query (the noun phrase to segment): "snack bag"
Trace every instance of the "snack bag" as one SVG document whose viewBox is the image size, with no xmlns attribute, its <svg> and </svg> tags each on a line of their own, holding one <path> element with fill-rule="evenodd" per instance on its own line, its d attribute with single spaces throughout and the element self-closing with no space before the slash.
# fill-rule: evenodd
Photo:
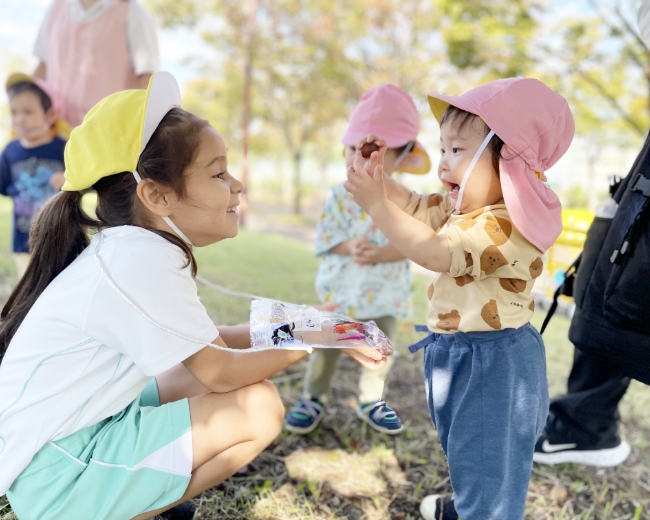
<svg viewBox="0 0 650 520">
<path fill-rule="evenodd" d="M 323 348 L 348 348 L 369 347 L 379 350 L 385 355 L 390 355 L 393 350 L 389 339 L 372 321 L 366 323 L 354 320 L 342 314 L 321 312 L 314 308 L 289 304 L 271 300 L 252 300 L 250 317 L 251 335 L 251 350 L 283 349 L 296 350 L 310 350 L 314 347 Z"/>
</svg>

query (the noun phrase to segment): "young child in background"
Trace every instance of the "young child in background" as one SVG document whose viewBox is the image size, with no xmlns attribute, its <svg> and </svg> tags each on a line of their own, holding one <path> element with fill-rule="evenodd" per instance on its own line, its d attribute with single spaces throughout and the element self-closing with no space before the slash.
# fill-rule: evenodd
<svg viewBox="0 0 650 520">
<path fill-rule="evenodd" d="M 317 227 L 315 243 L 316 254 L 322 257 L 316 279 L 316 289 L 321 302 L 335 304 L 338 311 L 360 320 L 373 320 L 394 343 L 398 319 L 409 314 L 411 281 L 408 260 L 394 248 L 365 212 L 348 196 L 342 183 L 333 187 Z M 384 158 L 386 173 L 398 171 L 423 174 L 429 171 L 430 163 L 427 153 L 416 140 L 419 128 L 419 117 L 415 104 L 409 95 L 397 86 L 385 84 L 373 88 L 365 93 L 351 114 L 347 131 L 341 142 L 345 145 L 346 168 L 352 166 L 358 141 L 372 132 L 381 136 L 389 146 Z M 296 433 L 305 434 L 316 428 L 325 413 L 325 406 L 340 353 L 333 350 L 314 352 L 310 357 L 304 384 L 304 394 L 288 414 L 285 421 L 285 429 Z M 381 371 L 363 370 L 359 382 L 359 402 L 358 415 L 377 431 L 392 434 L 400 433 L 402 426 L 399 418 L 383 399 L 386 381 L 392 362 L 392 358 Z"/>
<path fill-rule="evenodd" d="M 542 256 L 561 232 L 561 206 L 558 197 L 546 186 L 544 173 L 567 151 L 574 133 L 574 121 L 565 99 L 537 80 L 520 78 L 494 81 L 458 97 L 429 94 L 429 104 L 441 127 L 441 157 L 438 174 L 448 194 L 423 196 L 410 193 L 381 174 L 386 144 L 371 135 L 368 140 L 382 147 L 367 160 L 357 153 L 345 187 L 399 251 L 423 267 L 438 273 L 428 290 L 430 305 L 427 327 L 431 334 L 412 348 L 412 352 L 425 347 L 425 380 L 429 409 L 447 458 L 454 497 L 428 496 L 420 506 L 426 520 L 522 520 L 535 447 L 549 411 L 544 346 L 539 333 L 528 323 L 535 307 L 530 293 L 534 280 L 542 273 Z"/>
<path fill-rule="evenodd" d="M 13 131 L 17 138 L 9 143 L 0 156 L 0 194 L 12 197 L 14 204 L 13 233 L 13 253 L 16 268 L 19 278 L 25 272 L 29 259 L 29 232 L 33 218 L 45 201 L 59 191 L 64 181 L 64 146 L 70 130 L 64 121 L 59 118 L 59 99 L 55 92 L 42 80 L 31 78 L 23 74 L 13 74 L 7 79 L 6 88 L 9 101 Z"/>
</svg>

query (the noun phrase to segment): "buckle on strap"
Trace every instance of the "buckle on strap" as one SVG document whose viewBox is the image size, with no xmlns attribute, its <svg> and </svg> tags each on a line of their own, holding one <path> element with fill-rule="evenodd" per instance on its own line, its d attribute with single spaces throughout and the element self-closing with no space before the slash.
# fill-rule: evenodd
<svg viewBox="0 0 650 520">
<path fill-rule="evenodd" d="M 650 197 L 650 178 L 646 177 L 640 173 L 633 182 L 631 189 L 633 191 L 637 191 L 643 193 L 646 197 Z"/>
</svg>

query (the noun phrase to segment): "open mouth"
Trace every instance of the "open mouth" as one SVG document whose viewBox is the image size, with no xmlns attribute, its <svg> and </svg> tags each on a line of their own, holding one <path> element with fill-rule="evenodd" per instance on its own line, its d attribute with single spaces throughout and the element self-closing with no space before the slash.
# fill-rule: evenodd
<svg viewBox="0 0 650 520">
<path fill-rule="evenodd" d="M 227 213 L 231 214 L 235 214 L 236 215 L 238 211 L 237 206 L 233 206 L 227 209 Z"/>
<path fill-rule="evenodd" d="M 460 188 L 460 185 L 455 183 L 447 182 L 447 188 L 450 195 L 452 195 L 457 196 Z"/>
</svg>

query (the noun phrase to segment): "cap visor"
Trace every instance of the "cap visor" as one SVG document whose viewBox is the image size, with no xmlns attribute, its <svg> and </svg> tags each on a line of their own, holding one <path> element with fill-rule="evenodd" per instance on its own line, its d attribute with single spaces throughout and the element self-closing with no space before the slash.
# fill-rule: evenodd
<svg viewBox="0 0 650 520">
<path fill-rule="evenodd" d="M 479 115 L 477 109 L 470 103 L 466 97 L 460 96 L 448 96 L 432 92 L 428 94 L 428 100 L 430 108 L 439 123 L 440 123 L 447 108 L 451 105 L 474 114 Z"/>
<path fill-rule="evenodd" d="M 153 75 L 149 83 L 144 122 L 143 129 L 141 153 L 146 146 L 148 142 L 163 118 L 173 107 L 180 107 L 181 99 L 178 83 L 172 74 L 162 71 Z"/>
<path fill-rule="evenodd" d="M 22 73 L 13 73 L 7 78 L 5 86 L 6 92 L 14 85 L 22 82 L 26 82 L 34 84 L 35 83 L 34 79 L 26 74 Z"/>
<path fill-rule="evenodd" d="M 398 167 L 396 171 L 400 172 L 421 175 L 428 173 L 431 168 L 431 160 L 426 150 L 420 143 L 416 141 L 415 146 Z"/>
</svg>

